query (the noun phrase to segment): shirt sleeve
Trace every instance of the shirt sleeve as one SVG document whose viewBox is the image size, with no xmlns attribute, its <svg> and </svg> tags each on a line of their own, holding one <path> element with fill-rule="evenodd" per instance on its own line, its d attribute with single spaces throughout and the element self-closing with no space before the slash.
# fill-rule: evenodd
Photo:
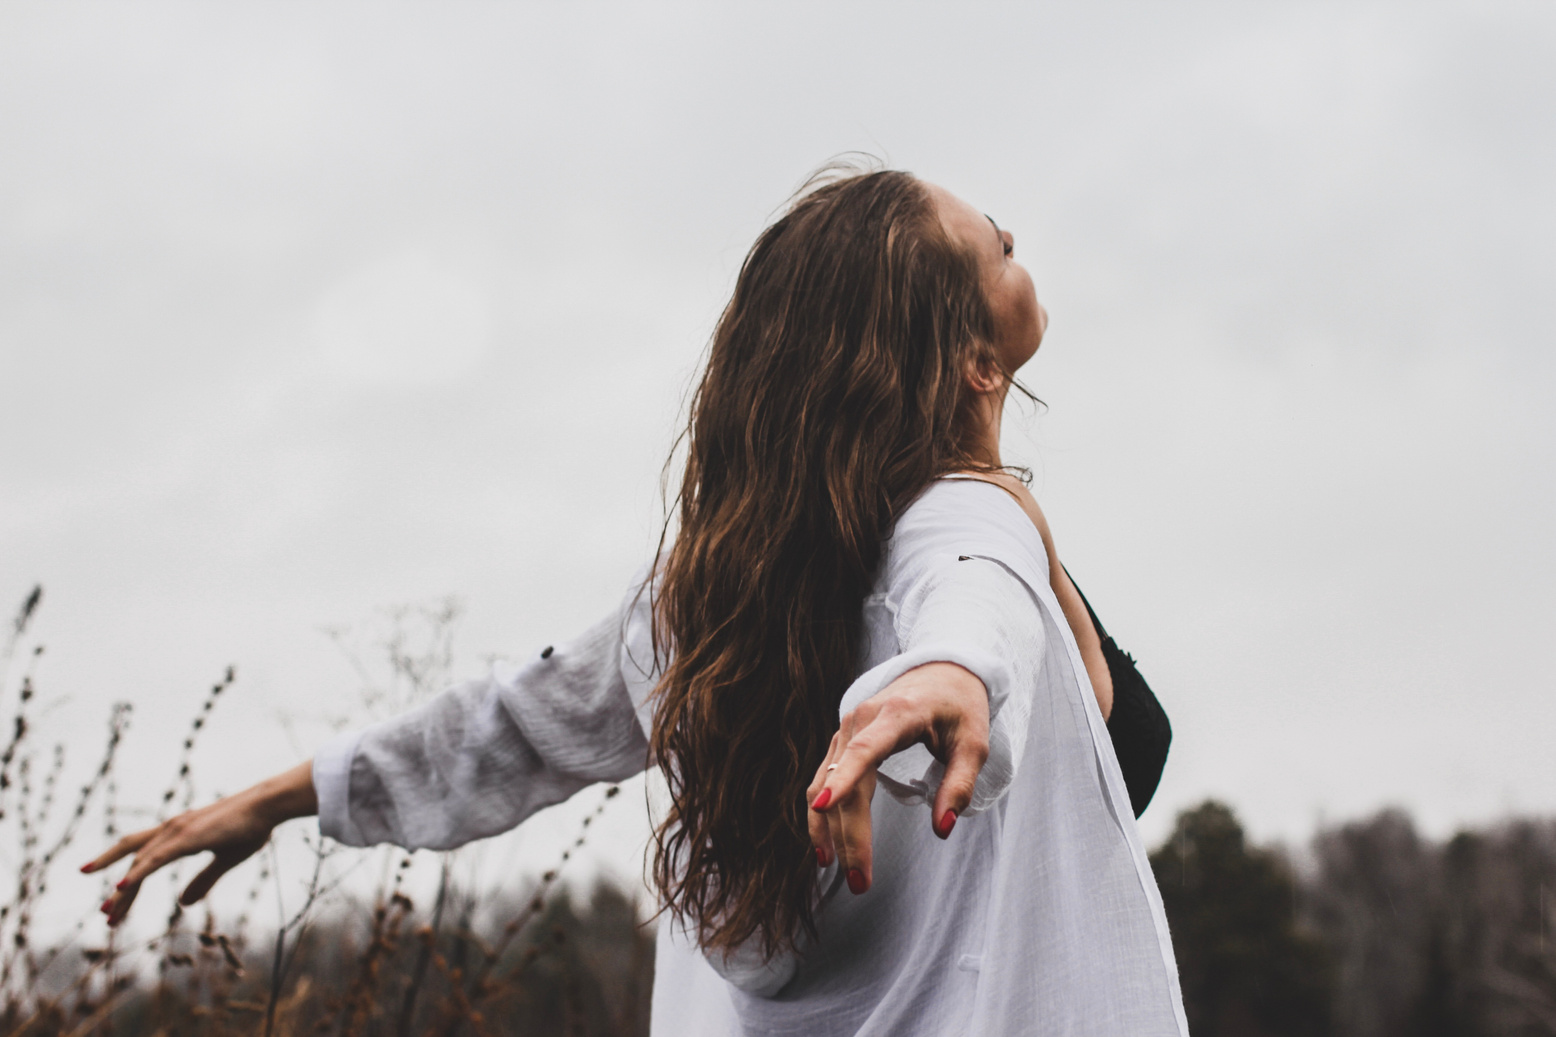
<svg viewBox="0 0 1556 1037">
<path fill-rule="evenodd" d="M 892 612 L 900 653 L 862 674 L 845 693 L 839 713 L 849 712 L 913 667 L 933 662 L 954 662 L 978 676 L 989 692 L 990 748 L 966 814 L 988 810 L 1008 792 L 1024 755 L 1037 685 L 1048 643 L 1042 608 L 1030 584 L 1041 579 L 1046 586 L 1047 563 L 1035 528 L 1027 538 L 1022 523 L 990 519 L 981 507 L 924 508 L 922 518 L 898 530 L 884 592 Z M 915 745 L 890 757 L 878 771 L 882 787 L 904 802 L 933 802 L 945 770 L 923 745 Z M 999 497 L 966 497 L 960 499 L 1003 505 Z M 980 492 L 1001 490 L 979 484 Z"/>
<path fill-rule="evenodd" d="M 322 833 L 353 847 L 389 842 L 408 848 L 446 849 L 511 829 L 540 809 L 562 801 L 594 782 L 623 780 L 646 769 L 649 747 L 621 672 L 622 631 L 630 601 L 572 642 L 547 651 L 526 665 L 497 664 L 486 677 L 457 685 L 416 710 L 332 740 L 314 757 L 313 770 Z"/>
</svg>

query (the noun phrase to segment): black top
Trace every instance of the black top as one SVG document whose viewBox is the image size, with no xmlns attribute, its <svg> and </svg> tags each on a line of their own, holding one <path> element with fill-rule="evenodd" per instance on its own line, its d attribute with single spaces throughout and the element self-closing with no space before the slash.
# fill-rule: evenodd
<svg viewBox="0 0 1556 1037">
<path fill-rule="evenodd" d="M 1079 593 L 1101 642 L 1101 648 L 1113 683 L 1113 704 L 1107 725 L 1135 816 L 1141 815 L 1156 791 L 1163 771 L 1172 736 L 1170 723 L 1158 700 L 1136 667 L 1134 658 L 1121 649 L 1109 635 L 1077 584 Z"/>
</svg>

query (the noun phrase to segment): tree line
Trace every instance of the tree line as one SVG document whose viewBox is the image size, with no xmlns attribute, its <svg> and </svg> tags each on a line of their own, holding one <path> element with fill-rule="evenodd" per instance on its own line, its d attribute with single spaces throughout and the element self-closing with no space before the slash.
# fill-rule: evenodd
<svg viewBox="0 0 1556 1037">
<path fill-rule="evenodd" d="M 1150 856 L 1171 927 L 1191 1033 L 1198 1037 L 1527 1037 L 1556 1034 L 1556 821 L 1517 820 L 1458 834 L 1441 843 L 1420 836 L 1408 815 L 1395 809 L 1317 833 L 1300 859 L 1281 848 L 1251 845 L 1229 806 L 1210 801 L 1179 815 L 1172 835 Z"/>
</svg>

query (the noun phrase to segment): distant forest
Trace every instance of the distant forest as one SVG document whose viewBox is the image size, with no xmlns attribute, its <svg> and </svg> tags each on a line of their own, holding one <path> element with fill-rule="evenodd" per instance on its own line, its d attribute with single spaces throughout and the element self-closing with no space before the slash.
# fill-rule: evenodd
<svg viewBox="0 0 1556 1037">
<path fill-rule="evenodd" d="M 1281 849 L 1250 846 L 1231 808 L 1209 802 L 1179 815 L 1173 835 L 1150 856 L 1170 921 L 1191 1032 L 1197 1037 L 1529 1037 L 1556 1034 L 1556 822 L 1523 820 L 1459 834 L 1442 844 L 1421 838 L 1405 813 L 1389 810 L 1367 820 L 1321 831 L 1310 843 L 1310 858 L 1300 870 Z"/>
</svg>

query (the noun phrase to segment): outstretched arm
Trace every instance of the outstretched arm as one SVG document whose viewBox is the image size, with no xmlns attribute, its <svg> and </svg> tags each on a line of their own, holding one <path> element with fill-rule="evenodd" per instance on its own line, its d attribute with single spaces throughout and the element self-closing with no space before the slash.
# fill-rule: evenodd
<svg viewBox="0 0 1556 1037">
<path fill-rule="evenodd" d="M 113 925 L 124 919 L 145 877 L 176 859 L 208 851 L 216 856 L 179 898 L 188 906 L 203 897 L 223 874 L 264 846 L 275 826 L 291 818 L 319 814 L 322 833 L 348 845 L 396 844 L 408 848 L 448 848 L 513 828 L 540 808 L 560 802 L 593 782 L 625 779 L 645 768 L 649 749 L 621 671 L 622 606 L 572 643 L 549 649 L 523 667 L 496 666 L 488 677 L 455 686 L 419 709 L 327 742 L 313 760 L 235 795 L 127 837 L 82 870 L 96 872 L 133 853 L 131 868 L 103 909 Z"/>
</svg>

